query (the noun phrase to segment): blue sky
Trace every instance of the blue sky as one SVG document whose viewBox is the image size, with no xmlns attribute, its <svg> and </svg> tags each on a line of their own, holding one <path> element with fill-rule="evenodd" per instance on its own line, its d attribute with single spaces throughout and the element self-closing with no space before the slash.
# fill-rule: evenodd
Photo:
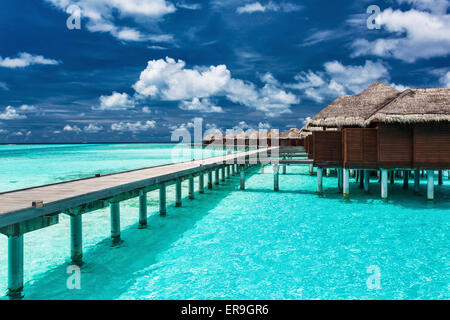
<svg viewBox="0 0 450 320">
<path fill-rule="evenodd" d="M 208 1 L 180 0 L 3 0 L 0 4 L 0 143 L 169 141 L 174 128 L 191 128 L 195 118 L 202 118 L 204 129 L 235 130 L 302 127 L 307 119 L 340 95 L 358 93 L 375 81 L 380 80 L 400 90 L 410 87 L 450 87 L 450 17 L 448 0 L 332 1 L 315 0 L 297 1 L 212 0 Z M 366 8 L 375 4 L 381 9 L 375 20 L 371 20 Z M 69 29 L 66 23 L 75 24 L 80 14 L 80 29 Z M 367 19 L 379 29 L 367 28 Z"/>
</svg>

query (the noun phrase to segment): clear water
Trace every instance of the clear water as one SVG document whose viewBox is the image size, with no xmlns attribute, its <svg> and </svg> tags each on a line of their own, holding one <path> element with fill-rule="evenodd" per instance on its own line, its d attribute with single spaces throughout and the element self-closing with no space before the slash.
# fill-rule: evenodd
<svg viewBox="0 0 450 320">
<path fill-rule="evenodd" d="M 111 248 L 109 236 L 109 210 L 100 210 L 83 216 L 84 265 L 81 270 L 81 290 L 69 290 L 66 285 L 70 251 L 69 236 L 69 219 L 62 214 L 58 225 L 25 235 L 25 298 L 30 299 L 407 299 L 450 299 L 449 238 L 450 182 L 445 175 L 444 186 L 436 186 L 435 201 L 429 203 L 425 198 L 425 181 L 421 181 L 422 194 L 418 197 L 410 190 L 403 190 L 401 181 L 389 186 L 389 202 L 380 201 L 377 180 L 373 179 L 370 186 L 371 194 L 366 195 L 352 179 L 350 200 L 343 200 L 338 192 L 336 177 L 324 178 L 324 197 L 315 195 L 315 177 L 308 176 L 306 168 L 289 166 L 286 175 L 280 175 L 280 192 L 272 192 L 273 176 L 269 166 L 262 175 L 258 170 L 248 171 L 245 191 L 238 190 L 239 178 L 235 177 L 203 195 L 195 193 L 196 200 L 183 199 L 183 208 L 174 208 L 175 193 L 173 186 L 168 189 L 168 215 L 164 218 L 158 217 L 158 192 L 149 193 L 149 228 L 142 230 L 137 229 L 138 213 L 137 198 L 122 203 L 121 217 L 123 245 Z M 0 147 L 0 186 L 2 190 L 76 178 L 100 172 L 109 172 L 171 162 L 178 158 L 170 156 L 173 145 L 91 145 L 87 146 L 46 146 L 30 149 L 6 146 Z M 7 292 L 7 239 L 3 235 L 0 239 L 0 292 Z M 380 272 L 380 289 L 369 289 L 366 282 L 372 274 L 366 270 L 374 265 Z M 181 155 L 178 160 L 187 160 L 191 156 Z M 187 185 L 183 184 L 183 194 L 187 195 Z"/>
</svg>

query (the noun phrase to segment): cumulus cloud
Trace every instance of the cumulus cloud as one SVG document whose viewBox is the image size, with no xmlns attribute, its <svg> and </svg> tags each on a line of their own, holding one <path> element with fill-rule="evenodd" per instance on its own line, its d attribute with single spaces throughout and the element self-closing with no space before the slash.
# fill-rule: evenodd
<svg viewBox="0 0 450 320">
<path fill-rule="evenodd" d="M 118 26 L 118 22 L 122 19 L 133 19 L 144 26 L 147 24 L 149 19 L 156 21 L 168 14 L 175 12 L 176 8 L 171 2 L 164 0 L 69 0 L 44 0 L 60 10 L 66 12 L 67 8 L 72 5 L 78 6 L 81 10 L 81 16 L 87 20 L 87 29 L 92 32 L 104 32 L 109 33 L 118 39 L 126 41 L 139 41 L 154 40 L 151 35 L 145 35 L 136 29 Z M 165 40 L 162 37 L 161 41 Z"/>
<path fill-rule="evenodd" d="M 24 104 L 19 107 L 19 110 L 23 112 L 33 112 L 37 111 L 37 108 L 35 106 L 31 105 Z"/>
<path fill-rule="evenodd" d="M 157 123 L 153 120 L 144 122 L 139 121 L 134 123 L 132 122 L 125 122 L 113 123 L 110 128 L 114 131 L 125 132 L 129 132 L 136 133 L 140 132 L 147 131 L 150 129 L 155 128 L 156 124 Z"/>
<path fill-rule="evenodd" d="M 440 83 L 444 86 L 448 88 L 450 88 L 450 71 L 449 71 L 443 75 L 442 76 L 440 79 Z"/>
<path fill-rule="evenodd" d="M 2 113 L 0 113 L 0 119 L 3 120 L 14 120 L 24 119 L 28 118 L 24 115 L 19 113 L 15 108 L 11 106 L 7 106 L 4 110 L 4 112 Z"/>
<path fill-rule="evenodd" d="M 12 58 L 10 57 L 6 57 L 4 58 L 0 57 L 0 67 L 11 68 L 22 68 L 27 67 L 31 65 L 56 65 L 60 63 L 59 61 L 52 59 L 45 58 L 41 55 L 34 55 L 24 52 L 17 54 L 17 57 Z"/>
<path fill-rule="evenodd" d="M 420 59 L 427 59 L 435 57 L 446 57 L 450 52 L 450 16 L 442 6 L 437 9 L 429 10 L 432 12 L 413 9 L 407 11 L 395 10 L 389 8 L 381 12 L 375 19 L 379 25 L 393 35 L 387 38 L 382 38 L 372 41 L 361 38 L 355 40 L 352 45 L 354 51 L 353 56 L 373 55 L 382 57 L 395 58 L 410 63 L 414 62 Z M 405 0 L 399 2 L 408 2 L 419 9 L 434 8 L 435 1 L 413 0 Z M 442 5 L 442 1 L 435 2 Z"/>
<path fill-rule="evenodd" d="M 209 99 L 207 98 L 200 99 L 196 97 L 197 98 L 194 98 L 190 101 L 184 101 L 180 102 L 179 108 L 183 110 L 192 111 L 196 111 L 208 113 L 222 113 L 223 109 L 221 107 L 213 105 Z"/>
<path fill-rule="evenodd" d="M 111 95 L 107 96 L 102 95 L 99 99 L 100 101 L 100 106 L 98 107 L 94 107 L 94 109 L 99 110 L 122 110 L 131 109 L 135 107 L 135 104 L 133 99 L 129 97 L 129 95 L 125 93 L 119 93 L 114 91 Z"/>
<path fill-rule="evenodd" d="M 83 132 L 92 133 L 97 133 L 103 130 L 103 127 L 95 124 L 92 124 L 92 123 L 82 129 L 85 131 Z"/>
<path fill-rule="evenodd" d="M 264 5 L 259 2 L 255 2 L 244 5 L 237 8 L 236 12 L 240 14 L 249 14 L 257 12 L 264 12 L 268 11 L 281 12 L 292 12 L 299 11 L 303 8 L 301 6 L 286 2 L 279 3 L 279 4 L 270 1 Z"/>
<path fill-rule="evenodd" d="M 275 116 L 290 112 L 290 106 L 299 103 L 299 99 L 294 94 L 287 92 L 273 79 L 266 78 L 264 87 L 258 89 L 253 83 L 233 78 L 225 65 L 202 67 L 186 68 L 185 62 L 181 60 L 176 61 L 168 56 L 166 59 L 150 60 L 145 70 L 141 72 L 139 79 L 133 87 L 140 98 L 147 98 L 171 101 L 183 101 L 179 107 L 191 110 L 198 109 L 218 112 L 217 107 L 212 110 L 209 100 L 204 99 L 217 96 L 222 96 L 233 102 L 265 112 L 269 116 Z"/>
<path fill-rule="evenodd" d="M 75 125 L 72 126 L 68 124 L 63 128 L 63 131 L 68 132 L 73 132 L 78 134 L 78 133 L 82 132 L 82 131 L 79 127 Z"/>
<path fill-rule="evenodd" d="M 381 62 L 375 62 L 367 60 L 364 65 L 344 65 L 340 62 L 336 61 L 332 61 L 324 63 L 324 71 L 312 72 L 314 71 L 302 72 L 295 77 L 297 83 L 287 84 L 286 86 L 292 89 L 296 89 L 301 91 L 309 98 L 317 102 L 322 102 L 326 99 L 348 94 L 356 94 L 361 92 L 375 81 L 383 81 L 389 83 L 390 77 L 387 67 Z"/>
</svg>

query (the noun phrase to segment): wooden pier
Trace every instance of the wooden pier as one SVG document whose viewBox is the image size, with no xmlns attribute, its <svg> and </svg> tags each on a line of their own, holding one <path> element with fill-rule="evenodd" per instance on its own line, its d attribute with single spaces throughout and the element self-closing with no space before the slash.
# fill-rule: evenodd
<svg viewBox="0 0 450 320">
<path fill-rule="evenodd" d="M 214 172 L 216 186 L 220 184 L 219 175 L 222 182 L 229 178 L 231 174 L 240 174 L 240 189 L 245 190 L 245 168 L 258 164 L 268 164 L 274 159 L 278 160 L 279 147 L 270 147 L 214 157 L 111 174 L 101 176 L 97 174 L 93 177 L 18 190 L 0 193 L 0 232 L 8 237 L 8 295 L 14 299 L 21 298 L 23 289 L 23 235 L 29 232 L 51 226 L 59 222 L 59 214 L 63 213 L 70 216 L 71 259 L 74 264 L 81 265 L 83 252 L 82 247 L 82 215 L 106 207 L 110 207 L 111 221 L 111 236 L 113 245 L 121 242 L 120 233 L 120 202 L 133 198 L 139 197 L 139 228 L 145 228 L 147 224 L 147 193 L 154 190 L 159 190 L 160 210 L 160 215 L 165 216 L 167 212 L 166 205 L 166 186 L 176 184 L 176 206 L 182 206 L 181 184 L 182 180 L 189 180 L 189 198 L 194 200 L 194 177 L 199 177 L 199 192 L 204 194 L 204 174 L 208 176 L 207 185 L 208 189 L 212 189 L 213 185 L 212 177 Z"/>
</svg>

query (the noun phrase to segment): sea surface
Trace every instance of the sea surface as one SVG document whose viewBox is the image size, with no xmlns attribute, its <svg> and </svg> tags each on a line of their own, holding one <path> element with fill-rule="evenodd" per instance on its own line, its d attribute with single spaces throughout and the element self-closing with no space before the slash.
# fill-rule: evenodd
<svg viewBox="0 0 450 320">
<path fill-rule="evenodd" d="M 257 167 L 246 172 L 246 191 L 239 190 L 239 177 L 235 176 L 204 194 L 195 193 L 195 200 L 187 200 L 187 183 L 183 184 L 183 207 L 175 208 L 175 191 L 173 185 L 167 189 L 168 211 L 166 218 L 158 216 L 158 191 L 148 194 L 149 224 L 147 229 L 138 229 L 138 198 L 121 203 L 122 245 L 111 247 L 109 210 L 99 210 L 83 216 L 84 264 L 81 269 L 79 289 L 71 289 L 70 248 L 70 226 L 68 217 L 61 213 L 59 224 L 26 234 L 24 238 L 25 299 L 450 299 L 449 227 L 450 223 L 450 181 L 445 173 L 443 186 L 436 186 L 434 201 L 426 201 L 426 181 L 422 178 L 421 195 L 415 195 L 412 189 L 404 190 L 401 180 L 390 186 L 388 202 L 381 201 L 378 180 L 374 177 L 370 184 L 370 194 L 366 194 L 351 177 L 350 200 L 344 200 L 338 190 L 336 176 L 324 177 L 324 196 L 315 195 L 316 177 L 309 175 L 306 167 L 288 166 L 286 175 L 280 174 L 280 192 L 273 192 L 273 174 L 270 166 L 266 166 L 263 174 Z M 0 146 L 0 192 L 90 176 L 218 155 L 223 154 L 223 150 L 205 150 L 170 144 L 119 144 L 115 145 L 34 145 Z M 0 299 L 6 299 L 7 279 L 7 238 L 0 234 Z"/>
</svg>

